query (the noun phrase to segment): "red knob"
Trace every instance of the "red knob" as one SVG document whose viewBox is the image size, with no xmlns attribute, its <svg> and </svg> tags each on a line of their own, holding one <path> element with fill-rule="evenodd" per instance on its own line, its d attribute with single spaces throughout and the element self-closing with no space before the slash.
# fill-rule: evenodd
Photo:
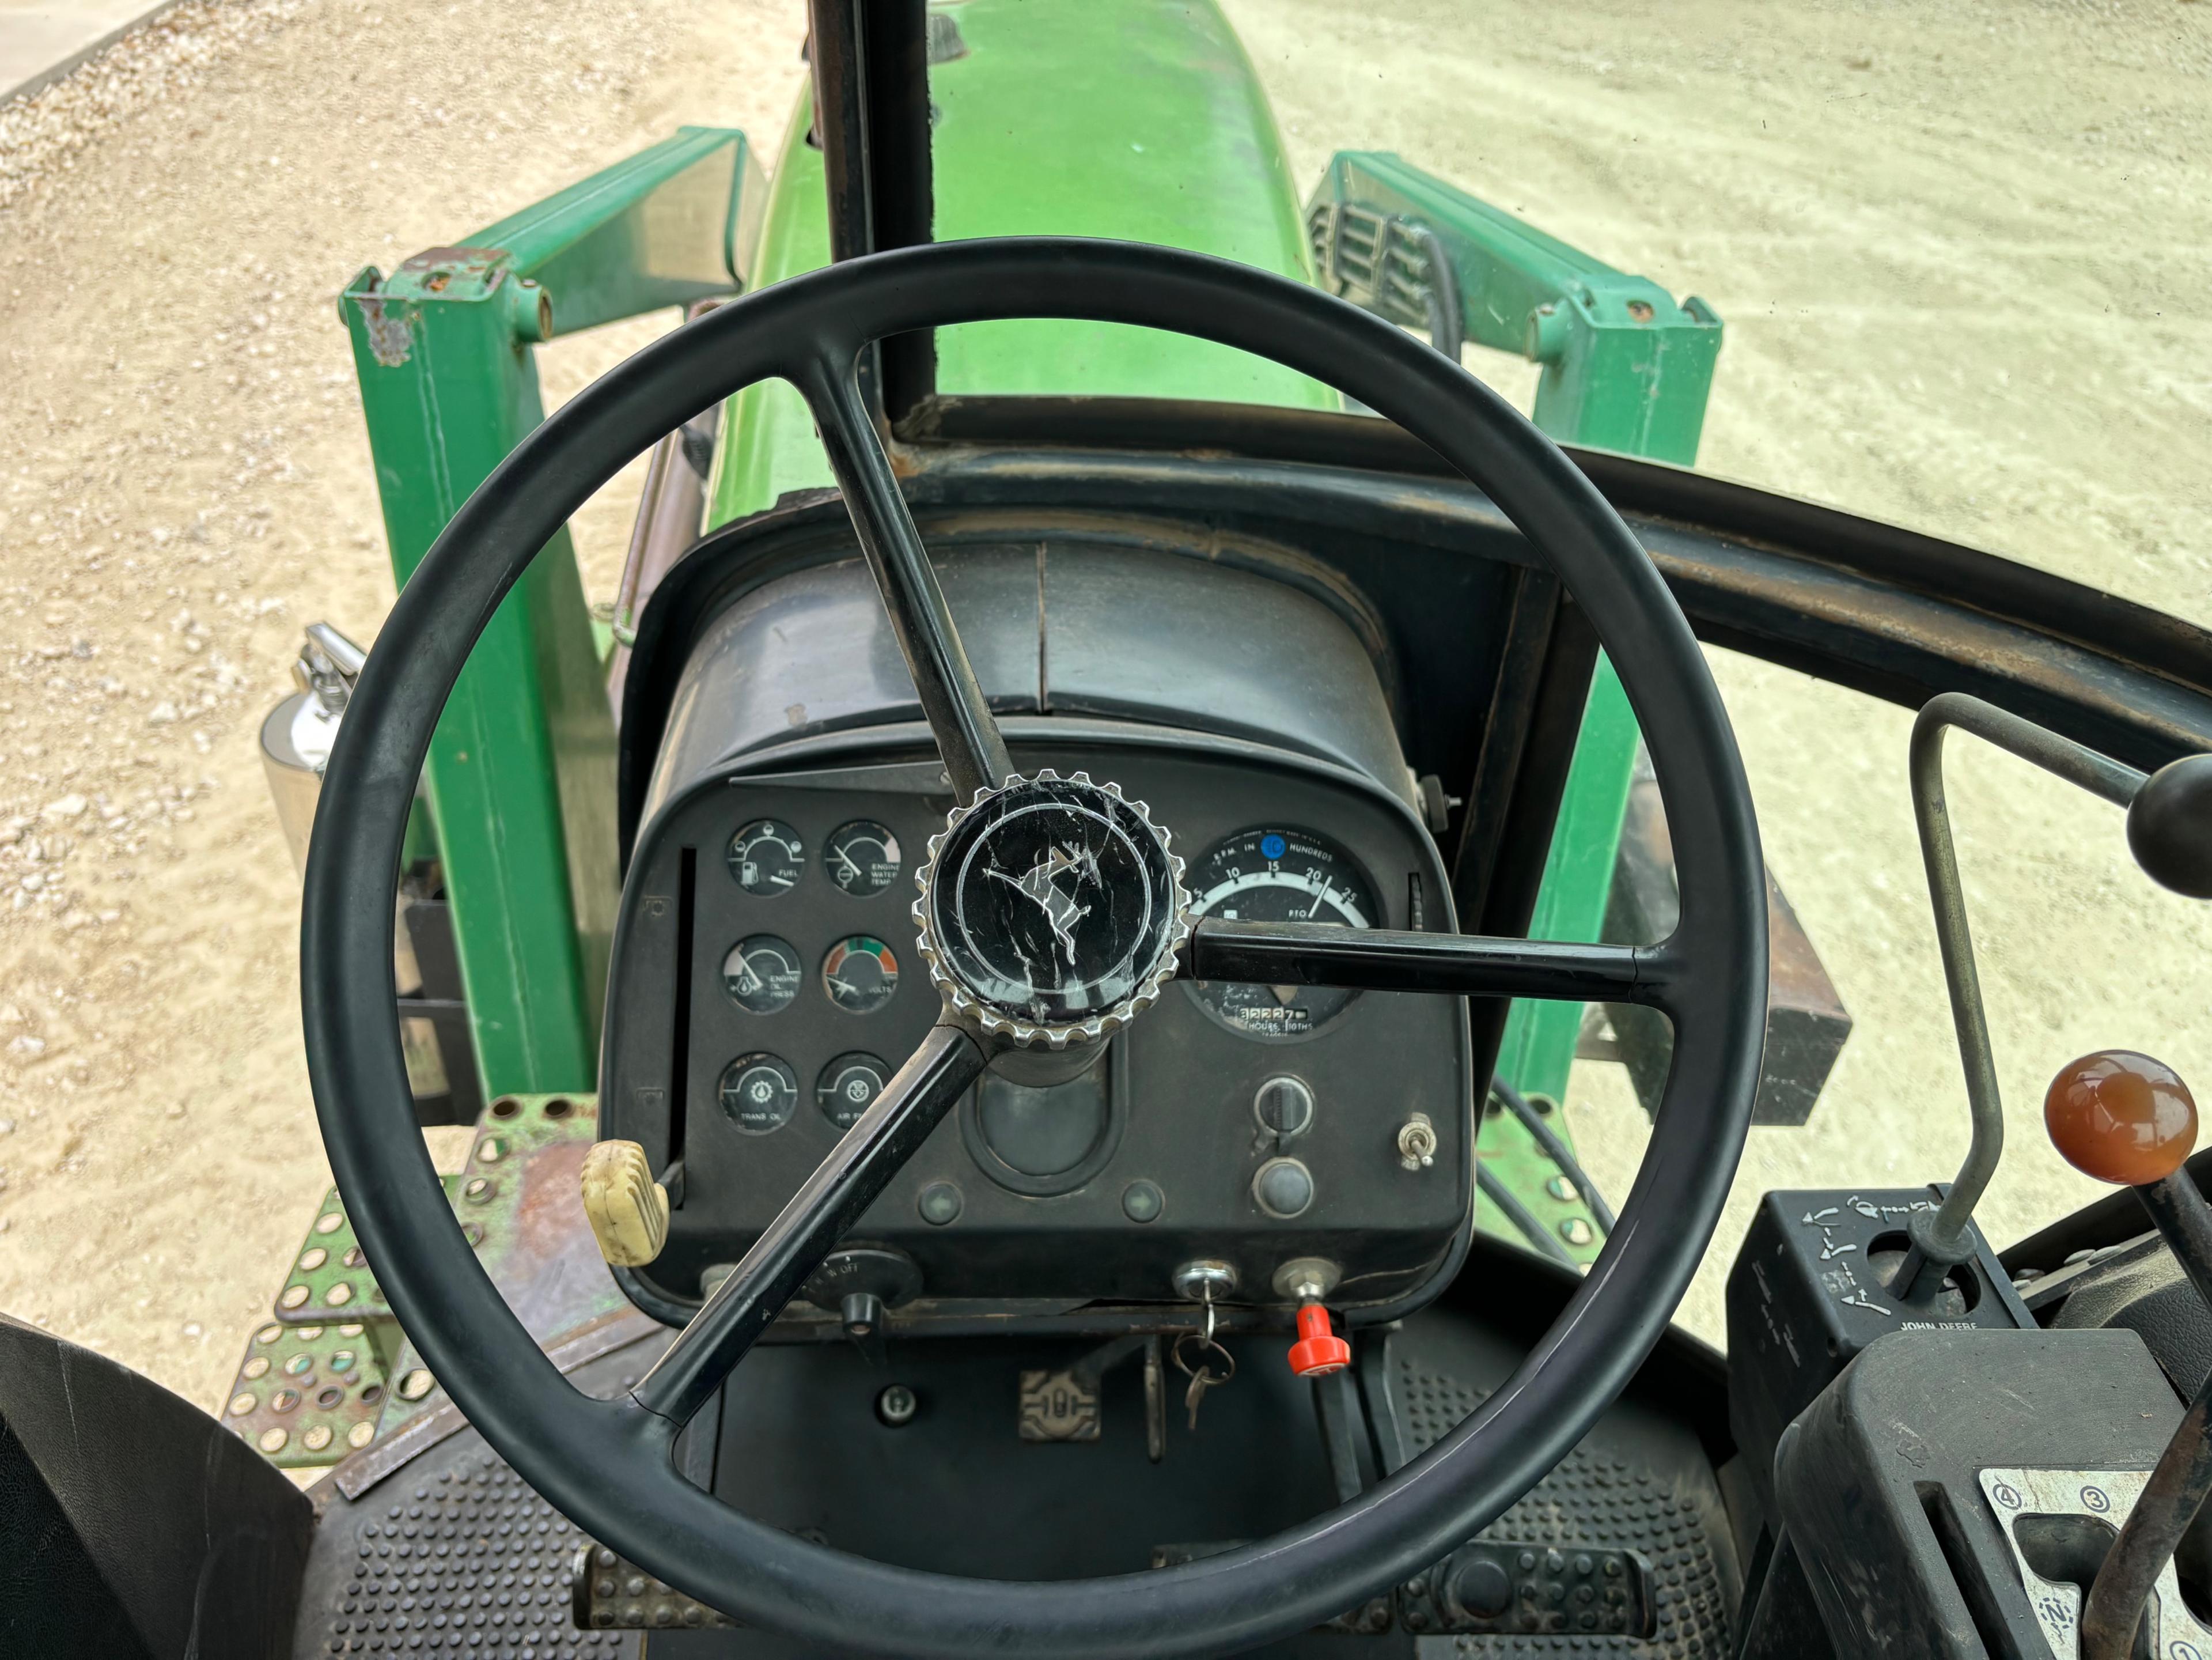
<svg viewBox="0 0 2212 1660">
<path fill-rule="evenodd" d="M 1296 1318 L 1300 1338 L 1289 1349 L 1288 1360 L 1293 1374 L 1302 1377 L 1325 1375 L 1345 1370 L 1351 1363 L 1351 1347 L 1346 1340 L 1334 1335 L 1328 1310 L 1318 1303 L 1306 1303 L 1299 1307 Z"/>
<path fill-rule="evenodd" d="M 2172 1068 L 2149 1056 L 2126 1050 L 2106 1050 L 2082 1056 L 2060 1070 L 2051 1085 L 2045 1100 L 2045 1124 L 2054 1143 L 2068 1161 L 2091 1176 L 2114 1183 L 2138 1185 L 2162 1180 L 2179 1168 L 2194 1145 L 2197 1126 L 2197 1109 L 2187 1086 Z"/>
</svg>

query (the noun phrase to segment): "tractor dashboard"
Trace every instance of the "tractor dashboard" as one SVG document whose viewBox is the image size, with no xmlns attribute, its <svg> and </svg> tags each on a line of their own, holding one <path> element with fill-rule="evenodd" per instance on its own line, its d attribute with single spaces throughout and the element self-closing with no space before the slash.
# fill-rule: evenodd
<svg viewBox="0 0 2212 1660">
<path fill-rule="evenodd" d="M 699 630 L 675 696 L 633 857 L 609 986 L 603 1134 L 639 1141 L 674 1202 L 665 1249 L 624 1282 L 643 1305 L 679 1318 L 750 1245 L 939 1018 L 941 997 L 916 949 L 916 883 L 954 802 L 865 568 L 848 558 L 765 581 Z M 1102 1323 L 1189 1294 L 1177 1277 L 1196 1262 L 1225 1273 L 1219 1299 L 1231 1306 L 1293 1302 L 1286 1270 L 1323 1264 L 1340 1304 L 1378 1310 L 1422 1300 L 1464 1250 L 1471 1195 L 1471 1080 L 1466 1004 L 1418 995 L 1184 980 L 1080 1074 L 1027 1082 L 988 1073 L 863 1216 L 788 1327 L 831 1323 L 855 1274 L 914 1330 L 976 1317 Z M 943 582 L 1021 771 L 1111 781 L 1169 833 L 1193 915 L 1448 931 L 1449 885 L 1397 745 L 1382 681 L 1356 629 L 1320 599 L 1267 578 L 1155 550 L 972 547 L 943 561 Z"/>
</svg>

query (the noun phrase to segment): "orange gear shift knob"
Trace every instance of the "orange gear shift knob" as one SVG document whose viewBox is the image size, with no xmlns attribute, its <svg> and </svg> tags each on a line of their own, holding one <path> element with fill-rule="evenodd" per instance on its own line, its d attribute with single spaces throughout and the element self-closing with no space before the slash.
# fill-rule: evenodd
<svg viewBox="0 0 2212 1660">
<path fill-rule="evenodd" d="M 2081 1056 L 2059 1070 L 2047 1090 L 2045 1108 L 2045 1128 L 2061 1155 L 2078 1169 L 2105 1182 L 2138 1187 L 2162 1180 L 2179 1170 L 2194 1146 L 2197 1126 L 2197 1109 L 2188 1087 L 2172 1068 L 2148 1055 L 2128 1050 L 2105 1050 Z"/>
<path fill-rule="evenodd" d="M 1293 1373 L 1301 1377 L 1319 1376 L 1345 1370 L 1351 1362 L 1351 1347 L 1347 1341 L 1334 1335 L 1328 1310 L 1322 1304 L 1310 1302 L 1300 1305 L 1296 1316 L 1299 1339 L 1289 1350 L 1288 1361 Z"/>
</svg>

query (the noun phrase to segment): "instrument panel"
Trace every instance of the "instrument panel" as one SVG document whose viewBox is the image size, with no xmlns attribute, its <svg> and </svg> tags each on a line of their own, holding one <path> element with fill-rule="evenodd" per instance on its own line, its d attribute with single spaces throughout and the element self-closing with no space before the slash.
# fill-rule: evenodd
<svg viewBox="0 0 2212 1660">
<path fill-rule="evenodd" d="M 1273 1281 L 1285 1262 L 1318 1256 L 1340 1266 L 1346 1304 L 1411 1295 L 1452 1254 L 1468 1217 L 1469 1090 L 1465 1005 L 1446 998 L 1182 982 L 1075 1079 L 1036 1088 L 987 1073 L 848 1237 L 904 1251 L 921 1268 L 921 1304 L 1176 1301 L 1175 1269 L 1199 1257 L 1231 1263 L 1244 1301 L 1279 1302 Z M 678 1198 L 665 1251 L 640 1278 L 672 1301 L 698 1297 L 702 1274 L 739 1257 L 938 1018 L 939 1000 L 914 952 L 915 866 L 951 806 L 936 765 L 890 763 L 702 780 L 659 813 L 638 847 L 611 978 L 605 1134 L 639 1140 Z M 1348 773 L 1296 761 L 1138 746 L 1016 745 L 1017 764 L 1114 779 L 1170 830 L 1194 909 L 1211 915 L 1331 920 L 1349 927 L 1448 926 L 1434 845 L 1403 806 Z M 1440 1144 L 1432 1165 L 1407 1168 L 1395 1138 L 1415 1115 L 1433 1125 Z"/>
</svg>

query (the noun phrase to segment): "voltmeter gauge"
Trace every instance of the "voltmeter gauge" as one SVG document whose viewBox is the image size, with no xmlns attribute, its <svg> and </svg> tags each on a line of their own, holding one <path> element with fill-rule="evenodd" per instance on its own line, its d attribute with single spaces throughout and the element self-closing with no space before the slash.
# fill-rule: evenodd
<svg viewBox="0 0 2212 1660">
<path fill-rule="evenodd" d="M 722 968 L 726 992 L 738 1006 L 754 1014 L 771 1014 L 788 1006 L 797 996 L 803 976 L 803 967 L 796 948 L 782 939 L 771 934 L 757 934 L 741 939 L 726 953 Z"/>
<path fill-rule="evenodd" d="M 1215 846 L 1194 867 L 1188 880 L 1194 913 L 1231 920 L 1314 921 L 1363 928 L 1374 926 L 1381 916 L 1372 888 L 1347 851 L 1313 832 L 1276 827 L 1255 827 L 1234 834 Z M 1297 1038 L 1316 1030 L 1341 1012 L 1358 994 L 1337 988 L 1192 982 L 1191 992 L 1209 1012 L 1239 1032 L 1259 1038 Z"/>
<path fill-rule="evenodd" d="M 717 1090 L 720 1106 L 738 1130 L 750 1134 L 765 1134 L 780 1128 L 791 1120 L 798 1100 L 798 1082 L 791 1067 L 779 1057 L 764 1052 L 740 1055 L 725 1068 Z"/>
<path fill-rule="evenodd" d="M 883 891 L 896 879 L 902 866 L 901 846 L 891 831 L 878 823 L 863 819 L 847 823 L 832 832 L 823 843 L 823 861 L 832 882 L 843 891 L 855 897 L 870 897 Z"/>
<path fill-rule="evenodd" d="M 815 1087 L 817 1108 L 839 1130 L 848 1129 L 878 1097 L 892 1071 L 884 1061 L 872 1055 L 857 1052 L 839 1055 L 824 1067 Z"/>
<path fill-rule="evenodd" d="M 732 875 L 744 891 L 757 897 L 773 897 L 787 891 L 797 883 L 805 867 L 805 845 L 795 828 L 771 818 L 746 824 L 732 836 L 725 857 Z"/>
<path fill-rule="evenodd" d="M 862 1015 L 878 1011 L 889 1002 L 898 983 L 898 966 L 891 949 L 881 941 L 868 936 L 852 936 L 832 946 L 821 968 L 824 991 L 839 1007 Z"/>
</svg>

